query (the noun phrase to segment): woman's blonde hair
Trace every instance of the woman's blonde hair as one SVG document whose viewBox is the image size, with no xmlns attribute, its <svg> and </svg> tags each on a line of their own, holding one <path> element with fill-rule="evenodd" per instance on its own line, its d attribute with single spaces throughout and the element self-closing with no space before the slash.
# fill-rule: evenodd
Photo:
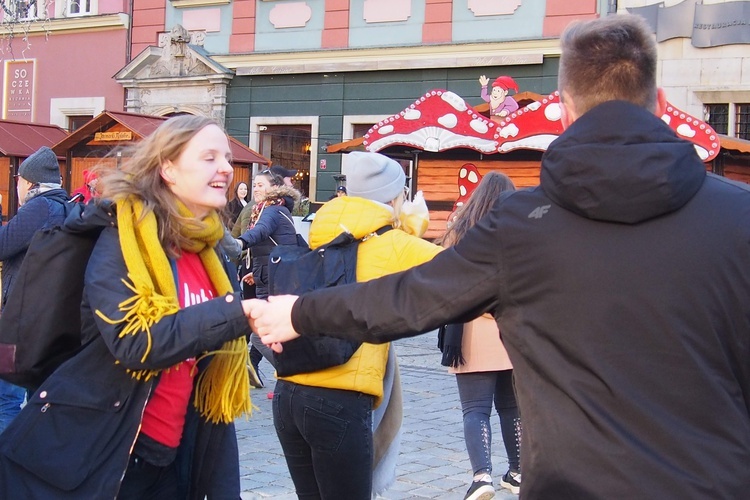
<svg viewBox="0 0 750 500">
<path fill-rule="evenodd" d="M 203 116 L 183 115 L 166 120 L 151 134 L 136 144 L 112 152 L 109 156 L 115 156 L 119 152 L 123 160 L 120 168 L 116 169 L 101 164 L 93 169 L 100 180 L 97 188 L 102 198 L 114 201 L 134 197 L 141 200 L 144 206 L 144 215 L 153 210 L 158 222 L 159 239 L 167 253 L 174 257 L 187 242 L 188 238 L 182 234 L 180 228 L 188 225 L 200 230 L 205 225 L 199 220 L 180 216 L 178 210 L 178 199 L 161 176 L 162 165 L 167 161 L 175 161 L 183 152 L 187 144 L 196 134 L 209 125 L 215 125 L 223 129 L 215 120 Z"/>
<path fill-rule="evenodd" d="M 401 227 L 402 223 L 400 219 L 401 212 L 405 201 L 406 201 L 406 194 L 403 190 L 398 196 L 388 203 L 393 209 L 393 219 L 392 224 L 394 229 L 397 229 Z"/>
</svg>

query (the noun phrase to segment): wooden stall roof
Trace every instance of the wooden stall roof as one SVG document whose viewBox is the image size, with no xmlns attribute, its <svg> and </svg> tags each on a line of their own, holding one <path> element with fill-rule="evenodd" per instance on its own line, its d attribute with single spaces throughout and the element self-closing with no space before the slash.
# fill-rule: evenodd
<svg viewBox="0 0 750 500">
<path fill-rule="evenodd" d="M 746 140 L 719 134 L 721 148 L 747 154 L 750 154 L 750 141 Z"/>
<path fill-rule="evenodd" d="M 133 140 L 140 140 L 152 133 L 167 117 L 147 115 L 123 112 L 103 111 L 102 113 L 57 143 L 51 148 L 59 155 L 65 155 L 70 149 L 83 142 L 90 142 L 97 132 L 104 132 L 118 124 L 135 134 Z M 269 165 L 270 160 L 246 146 L 236 139 L 230 136 L 230 147 L 233 158 L 233 163 L 247 165 L 254 163 Z"/>
<path fill-rule="evenodd" d="M 366 151 L 363 144 L 364 141 L 364 137 L 359 137 L 350 140 L 335 144 L 330 145 L 326 148 L 328 153 L 337 153 L 339 152 L 346 153 L 354 151 Z"/>
<path fill-rule="evenodd" d="M 0 154 L 7 156 L 21 157 L 26 158 L 43 146 L 51 147 L 66 136 L 67 132 L 58 126 L 5 120 L 0 120 Z"/>
</svg>

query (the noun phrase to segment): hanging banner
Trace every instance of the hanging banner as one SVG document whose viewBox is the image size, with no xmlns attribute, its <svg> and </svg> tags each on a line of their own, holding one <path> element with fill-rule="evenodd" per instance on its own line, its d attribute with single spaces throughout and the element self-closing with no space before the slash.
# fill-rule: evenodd
<svg viewBox="0 0 750 500">
<path fill-rule="evenodd" d="M 692 45 L 701 48 L 733 44 L 750 44 L 750 2 L 728 2 L 723 4 L 705 5 L 701 4 L 696 6 L 692 38 Z"/>
<path fill-rule="evenodd" d="M 718 4 L 705 4 L 700 0 L 685 0 L 669 7 L 664 7 L 664 1 L 641 7 L 625 8 L 631 14 L 640 15 L 646 19 L 656 36 L 658 42 L 676 38 L 691 38 L 693 47 L 704 48 L 736 44 L 750 44 L 750 1 L 725 2 Z"/>
<path fill-rule="evenodd" d="M 22 61 L 5 61 L 4 76 L 3 103 L 3 119 L 13 120 L 27 122 L 32 122 L 34 118 L 34 112 L 33 108 L 34 98 L 35 66 L 35 60 L 26 60 Z"/>
</svg>

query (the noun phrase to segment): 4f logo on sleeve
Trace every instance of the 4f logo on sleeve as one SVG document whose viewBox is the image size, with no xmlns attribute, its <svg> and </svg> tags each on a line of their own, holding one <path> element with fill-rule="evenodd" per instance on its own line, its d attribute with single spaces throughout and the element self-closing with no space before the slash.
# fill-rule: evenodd
<svg viewBox="0 0 750 500">
<path fill-rule="evenodd" d="M 531 218 L 540 219 L 548 212 L 551 207 L 551 205 L 545 205 L 535 208 L 528 216 L 528 218 Z"/>
</svg>

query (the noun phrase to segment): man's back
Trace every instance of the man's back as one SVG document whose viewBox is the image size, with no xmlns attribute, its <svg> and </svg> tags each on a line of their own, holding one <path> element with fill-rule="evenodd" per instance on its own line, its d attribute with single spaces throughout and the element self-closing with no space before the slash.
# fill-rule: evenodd
<svg viewBox="0 0 750 500">
<path fill-rule="evenodd" d="M 541 188 L 515 194 L 492 211 L 493 241 L 472 241 L 464 248 L 495 248 L 503 270 L 497 318 L 514 365 L 520 406 L 524 419 L 523 455 L 524 493 L 532 497 L 587 497 L 731 498 L 750 486 L 750 421 L 748 417 L 750 396 L 750 230 L 750 189 L 707 175 L 697 156 L 666 134 L 650 142 L 618 141 L 640 133 L 645 124 L 600 136 L 601 120 L 610 120 L 612 103 L 587 114 L 572 126 L 566 139 L 553 144 L 544 160 Z M 597 144 L 598 154 L 576 148 L 579 140 Z M 637 108 L 622 103 L 613 106 L 626 115 Z M 631 210 L 614 209 L 623 201 Z M 636 218 L 628 222 L 608 219 Z"/>
</svg>

